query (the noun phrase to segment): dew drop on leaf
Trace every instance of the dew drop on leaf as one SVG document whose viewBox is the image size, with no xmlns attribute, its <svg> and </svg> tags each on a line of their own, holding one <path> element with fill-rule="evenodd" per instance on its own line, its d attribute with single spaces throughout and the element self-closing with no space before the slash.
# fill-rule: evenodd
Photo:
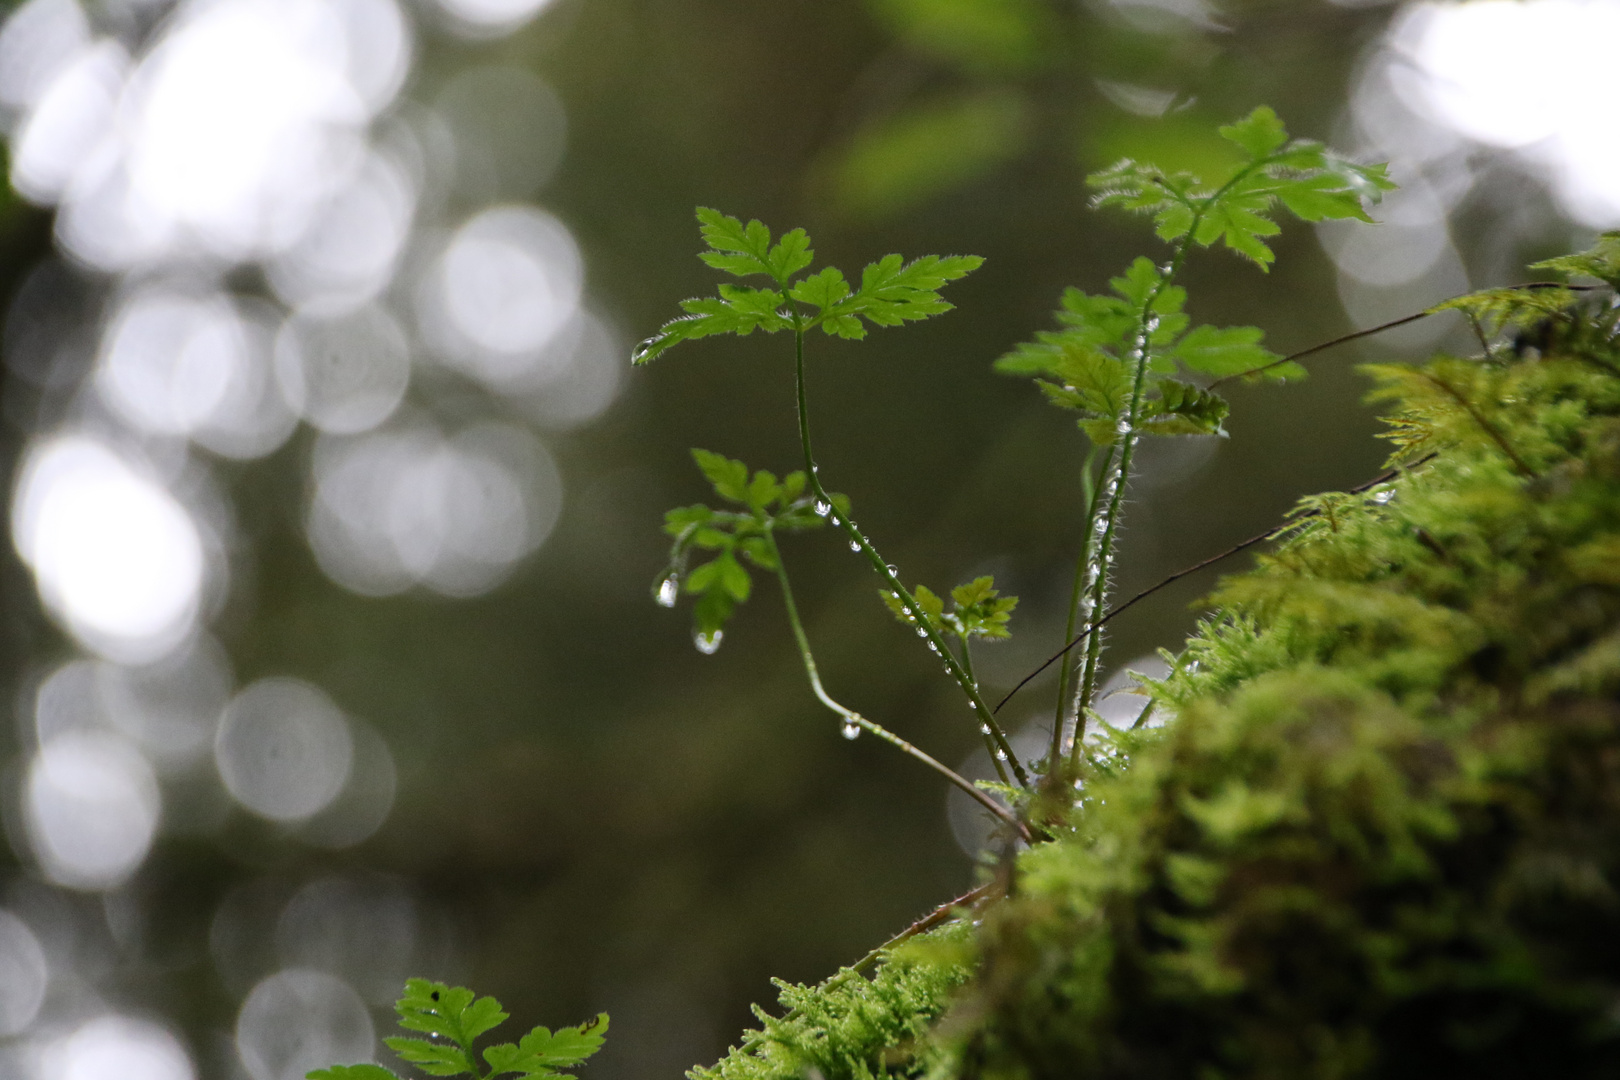
<svg viewBox="0 0 1620 1080">
<path fill-rule="evenodd" d="M 718 629 L 710 633 L 694 632 L 693 638 L 695 646 L 699 652 L 705 655 L 713 655 L 720 647 L 723 637 L 723 632 Z"/>
<path fill-rule="evenodd" d="M 849 546 L 851 551 L 857 553 L 861 551 L 861 546 L 859 542 L 851 539 Z"/>
<path fill-rule="evenodd" d="M 979 729 L 982 735 L 987 736 L 992 732 L 988 724 L 981 723 Z"/>
<path fill-rule="evenodd" d="M 678 593 L 678 578 L 672 574 L 661 581 L 656 590 L 655 597 L 657 603 L 666 608 L 671 608 L 675 606 Z"/>
<path fill-rule="evenodd" d="M 656 335 L 640 342 L 631 353 L 632 363 L 640 363 L 647 355 L 661 340 L 661 335 Z"/>
<path fill-rule="evenodd" d="M 842 727 L 841 733 L 846 740 L 854 740 L 859 736 L 861 729 L 859 725 L 852 721 L 846 721 Z"/>
<path fill-rule="evenodd" d="M 814 510 L 817 515 L 824 518 L 827 517 L 831 510 L 831 505 L 825 501 L 817 500 L 814 505 Z"/>
</svg>

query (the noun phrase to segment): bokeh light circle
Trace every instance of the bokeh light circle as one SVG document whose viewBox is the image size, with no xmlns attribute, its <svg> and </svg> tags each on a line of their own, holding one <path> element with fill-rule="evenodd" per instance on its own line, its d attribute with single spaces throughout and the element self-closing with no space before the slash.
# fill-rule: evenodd
<svg viewBox="0 0 1620 1080">
<path fill-rule="evenodd" d="M 160 821 L 161 800 L 156 778 L 147 760 L 127 741 L 106 732 L 74 731 L 55 737 L 39 748 L 28 771 L 25 799 L 28 835 L 42 867 L 51 879 L 69 887 L 98 890 L 111 888 L 125 881 L 145 860 Z"/>
<path fill-rule="evenodd" d="M 354 744 L 344 715 L 325 693 L 304 681 L 287 677 L 270 677 L 251 684 L 229 703 L 221 720 L 215 743 L 215 759 L 221 777 L 229 793 L 251 812 L 274 821 L 302 821 L 321 811 L 337 797 L 350 775 Z"/>
<path fill-rule="evenodd" d="M 364 1001 L 346 981 L 327 973 L 305 969 L 286 969 L 263 979 L 248 995 L 239 1012 L 236 1027 L 236 1045 L 239 1058 L 253 1080 L 304 1080 L 307 1072 L 339 1063 L 348 1064 L 370 1061 L 375 1053 L 375 1032 Z"/>
<path fill-rule="evenodd" d="M 47 438 L 35 446 L 24 462 L 12 506 L 12 536 L 17 552 L 34 573 L 41 597 L 84 644 L 116 659 L 137 660 L 161 656 L 185 637 L 196 617 L 204 583 L 203 538 L 189 512 L 163 487 L 98 440 L 87 436 L 65 435 Z"/>
<path fill-rule="evenodd" d="M 296 317 L 289 319 L 276 344 L 276 372 L 286 398 L 315 428 L 338 434 L 352 434 L 372 429 L 390 416 L 402 401 L 410 378 L 409 345 L 401 328 L 382 308 L 370 306 L 334 318 Z"/>
<path fill-rule="evenodd" d="M 87 1022 L 46 1049 L 42 1080 L 149 1080 L 194 1080 L 196 1073 L 190 1055 L 170 1031 L 151 1023 L 123 1016 L 106 1016 Z"/>
<path fill-rule="evenodd" d="M 49 979 L 49 967 L 45 953 L 38 939 L 29 926 L 11 912 L 0 909 L 0 994 L 0 1038 L 15 1036 L 28 1028 L 38 1014 L 45 997 Z"/>
</svg>

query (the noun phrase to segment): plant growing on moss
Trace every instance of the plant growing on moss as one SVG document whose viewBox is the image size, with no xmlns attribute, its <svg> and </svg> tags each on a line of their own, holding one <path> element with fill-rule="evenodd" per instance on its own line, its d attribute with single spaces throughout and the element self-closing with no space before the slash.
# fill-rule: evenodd
<svg viewBox="0 0 1620 1080">
<path fill-rule="evenodd" d="M 1138 259 L 1104 297 L 1066 293 L 1056 330 L 1011 351 L 997 368 L 1033 377 L 1053 403 L 1075 411 L 1091 445 L 1081 475 L 1089 516 L 1079 549 L 1053 741 L 1039 771 L 1062 798 L 1041 801 L 976 692 L 968 640 L 1003 633 L 1013 604 L 984 579 L 954 591 L 955 610 L 923 586 L 909 592 L 816 478 L 805 411 L 804 332 L 812 326 L 785 271 L 766 300 L 724 287 L 643 346 L 642 361 L 680 341 L 718 331 L 791 330 L 810 507 L 833 518 L 884 579 L 883 601 L 943 658 L 1018 784 L 1005 785 L 1030 845 L 970 897 L 980 926 L 925 919 L 925 944 L 880 951 L 815 988 L 782 986 L 786 1010 L 696 1080 L 923 1075 L 939 1077 L 1529 1075 L 1538 1059 L 1557 1075 L 1609 1075 L 1620 1063 L 1618 952 L 1620 787 L 1610 763 L 1620 754 L 1620 574 L 1620 350 L 1616 346 L 1620 235 L 1541 269 L 1599 278 L 1601 286 L 1536 283 L 1461 297 L 1421 313 L 1461 310 L 1478 332 L 1482 355 L 1368 369 L 1393 407 L 1394 471 L 1354 491 L 1306 498 L 1290 521 L 1232 550 L 1281 539 L 1260 570 L 1228 582 L 1167 680 L 1150 684 L 1153 703 L 1178 717 L 1165 734 L 1106 732 L 1106 753 L 1086 751 L 1102 624 L 1133 601 L 1106 610 L 1108 573 L 1135 441 L 1146 434 L 1221 433 L 1226 411 L 1213 389 L 1229 379 L 1301 375 L 1297 359 L 1265 352 L 1256 329 L 1189 328 L 1175 276 L 1190 249 L 1221 242 L 1266 268 L 1277 205 L 1307 220 L 1365 215 L 1364 201 L 1391 186 L 1381 169 L 1340 162 L 1314 144 L 1291 143 L 1268 109 L 1222 131 L 1247 160 L 1216 184 L 1127 162 L 1095 177 L 1100 203 L 1150 213 L 1174 252 L 1164 264 Z M 672 606 L 682 585 L 703 597 L 730 569 L 687 571 L 690 548 L 736 549 L 688 530 L 690 509 L 670 517 L 675 546 L 658 598 Z M 813 689 L 848 724 L 870 724 L 824 695 L 773 543 L 759 566 L 778 572 Z M 754 263 L 771 266 L 765 227 L 703 213 L 736 245 L 752 235 Z M 769 534 L 769 509 L 754 508 L 751 528 Z"/>
<path fill-rule="evenodd" d="M 999 371 L 1031 376 L 1052 403 L 1075 411 L 1090 448 L 1081 472 L 1089 515 L 1080 539 L 1066 637 L 1084 646 L 1062 668 L 1060 702 L 1047 755 L 1041 763 L 1020 762 L 973 674 L 971 640 L 1005 638 L 1016 597 L 1001 597 L 988 577 L 952 589 L 953 612 L 925 585 L 908 588 L 858 525 L 847 501 L 824 488 L 813 454 L 806 384 L 806 340 L 812 330 L 848 339 L 863 339 L 871 326 L 896 326 L 951 310 L 938 290 L 981 265 L 971 256 L 886 257 L 864 268 L 857 287 L 831 266 L 812 273 L 814 254 L 805 230 L 794 229 L 775 241 L 766 225 L 699 208 L 706 264 L 739 278 L 767 278 L 761 288 L 722 284 L 716 296 L 684 301 L 685 312 L 635 350 L 635 363 L 647 363 L 679 343 L 717 334 L 791 333 L 803 469 L 778 482 L 774 475 L 699 449 L 693 456 L 720 498 L 740 509 L 715 510 L 701 504 L 669 511 L 664 528 L 673 538 L 670 560 L 654 589 L 658 602 L 672 607 L 682 591 L 696 596 L 694 640 L 704 653 L 718 648 L 727 618 L 752 592 L 748 565 L 778 575 L 790 624 L 814 693 L 839 718 L 846 738 L 870 731 L 940 772 L 1029 840 L 1033 828 L 939 762 L 827 694 L 797 612 L 776 534 L 836 524 L 883 582 L 880 597 L 942 663 L 971 705 L 1001 782 L 1020 803 L 1035 792 L 1032 770 L 1057 791 L 1078 776 L 1084 730 L 1096 692 L 1101 635 L 1095 616 L 1103 612 L 1135 447 L 1140 437 L 1224 433 L 1225 400 L 1183 376 L 1283 378 L 1303 371 L 1260 346 L 1261 330 L 1190 325 L 1177 275 L 1191 249 L 1222 243 L 1266 270 L 1274 256 L 1264 239 L 1280 231 L 1272 217 L 1280 207 L 1307 221 L 1366 216 L 1364 203 L 1392 187 L 1381 166 L 1353 165 L 1308 140 L 1291 140 L 1273 111 L 1263 107 L 1220 132 L 1238 152 L 1230 174 L 1209 179 L 1127 161 L 1092 177 L 1098 204 L 1149 214 L 1172 252 L 1162 266 L 1143 256 L 1111 283 L 1114 295 L 1093 296 L 1072 288 L 1063 297 L 1058 331 L 1044 332 L 998 361 Z M 714 553 L 694 569 L 694 552 Z"/>
</svg>

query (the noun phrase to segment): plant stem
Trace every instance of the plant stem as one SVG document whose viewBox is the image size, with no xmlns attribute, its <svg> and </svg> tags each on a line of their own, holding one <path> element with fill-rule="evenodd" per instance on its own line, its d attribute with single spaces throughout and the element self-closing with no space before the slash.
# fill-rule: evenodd
<svg viewBox="0 0 1620 1080">
<path fill-rule="evenodd" d="M 1001 763 L 1010 765 L 1021 787 L 1030 788 L 1029 778 L 991 710 L 985 702 L 972 678 L 958 661 L 931 620 L 848 514 L 830 511 L 857 549 L 863 553 L 876 573 L 902 602 L 904 609 L 912 618 L 970 702 L 978 719 L 993 763 L 1005 783 L 1007 778 Z M 795 306 L 793 313 L 795 345 L 795 380 L 800 439 L 809 486 L 818 502 L 831 507 L 832 501 L 820 481 L 812 450 L 808 415 L 804 357 L 804 332 L 801 317 Z"/>
<path fill-rule="evenodd" d="M 812 689 L 818 700 L 847 724 L 864 729 L 939 773 L 1012 828 L 1026 843 L 1032 841 L 1029 831 L 1011 812 L 965 778 L 904 739 L 835 700 L 825 690 L 795 603 L 789 579 L 773 532 L 767 529 L 765 534 L 771 548 L 789 622 Z"/>
<path fill-rule="evenodd" d="M 1154 308 L 1159 298 L 1176 276 L 1197 230 L 1202 214 L 1196 212 L 1186 235 L 1177 246 L 1172 260 L 1143 304 L 1138 319 L 1134 376 L 1131 397 L 1118 433 L 1118 465 L 1112 476 L 1105 470 L 1099 495 L 1108 501 L 1103 530 L 1098 540 L 1094 577 L 1091 582 L 1090 613 L 1093 617 L 1104 610 L 1118 529 L 1137 438 L 1137 426 L 1151 355 L 1151 338 L 1155 328 Z M 1091 630 L 1088 638 L 1081 682 L 1076 698 L 1074 735 L 1070 755 L 1070 773 L 1078 774 L 1089 710 L 1096 691 L 1102 634 L 1099 626 Z"/>
<path fill-rule="evenodd" d="M 1101 448 L 1092 443 L 1088 451 L 1081 478 L 1084 504 L 1084 529 L 1076 562 L 1064 638 L 1066 642 L 1073 639 L 1082 606 L 1086 603 L 1087 575 L 1090 565 L 1094 534 L 1093 525 L 1097 515 L 1097 485 L 1094 469 Z M 1073 663 L 1066 660 L 1060 668 L 1059 686 L 1046 772 L 1049 782 L 1054 785 L 1059 784 L 1063 734 L 1069 717 L 1071 685 L 1083 657 L 1076 657 Z M 1104 461 L 1102 475 L 1106 476 L 1112 467 L 1114 448 L 1110 447 Z M 1088 611 L 1088 623 L 1093 623 L 1092 612 Z"/>
</svg>

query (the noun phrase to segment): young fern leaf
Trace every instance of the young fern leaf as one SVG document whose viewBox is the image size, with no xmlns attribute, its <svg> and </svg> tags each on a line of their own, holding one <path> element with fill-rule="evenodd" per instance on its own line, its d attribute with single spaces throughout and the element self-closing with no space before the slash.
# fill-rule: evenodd
<svg viewBox="0 0 1620 1080">
<path fill-rule="evenodd" d="M 1002 597 L 994 586 L 994 577 L 984 576 L 952 589 L 953 611 L 946 614 L 942 598 L 922 584 L 914 587 L 913 596 L 936 630 L 948 632 L 963 640 L 972 637 L 1003 639 L 1010 637 L 1008 622 L 1018 603 L 1018 597 Z M 903 601 L 892 590 L 879 590 L 880 597 L 899 621 L 914 628 L 917 624 L 917 618 L 907 611 Z"/>
<path fill-rule="evenodd" d="M 707 265 L 739 277 L 764 276 L 776 287 L 752 288 L 720 284 L 717 296 L 682 301 L 686 315 L 671 321 L 636 349 L 631 359 L 637 364 L 645 364 L 679 342 L 720 334 L 748 335 L 754 332 L 807 331 L 819 326 L 826 334 L 851 339 L 865 338 L 868 322 L 877 326 L 896 326 L 952 310 L 937 290 L 981 266 L 983 259 L 973 256 L 926 256 L 907 263 L 895 253 L 863 268 L 859 288 L 853 289 L 840 271 L 829 267 L 800 279 L 815 257 L 804 229 L 794 229 L 773 243 L 769 228 L 755 219 L 747 223 L 708 208 L 697 208 L 702 236 L 710 249 L 699 256 Z M 799 304 L 816 310 L 804 314 L 792 305 Z"/>
<path fill-rule="evenodd" d="M 1583 252 L 1531 264 L 1530 269 L 1551 271 L 1567 277 L 1578 277 L 1582 276 L 1594 278 L 1614 288 L 1620 289 L 1620 231 L 1611 231 L 1602 234 L 1591 248 Z"/>
<path fill-rule="evenodd" d="M 488 1067 L 480 1065 L 475 1041 L 509 1017 L 493 997 L 476 997 L 471 990 L 421 979 L 410 979 L 395 1007 L 401 1028 L 425 1034 L 428 1038 L 390 1037 L 383 1041 L 404 1060 L 429 1076 L 468 1076 L 478 1080 L 514 1075 L 519 1080 L 535 1080 L 568 1075 L 559 1070 L 579 1065 L 601 1048 L 610 1020 L 605 1012 L 577 1026 L 552 1032 L 542 1026 L 533 1029 L 516 1043 L 496 1044 L 483 1049 L 481 1057 Z M 308 1073 L 307 1080 L 399 1080 L 393 1072 L 377 1064 L 338 1065 Z"/>
<path fill-rule="evenodd" d="M 1394 188 L 1384 165 L 1359 165 L 1334 155 L 1321 144 L 1310 140 L 1291 140 L 1274 111 L 1262 105 L 1245 118 L 1219 129 L 1221 136 L 1236 146 L 1246 159 L 1226 176 L 1211 181 L 1186 172 L 1168 173 L 1152 165 L 1126 159 L 1087 178 L 1098 192 L 1093 204 L 1153 215 L 1158 236 L 1170 242 L 1186 236 L 1204 248 L 1219 242 L 1266 270 L 1276 257 L 1263 239 L 1281 231 L 1272 217 L 1279 203 L 1295 216 L 1308 222 L 1347 218 L 1370 221 L 1363 204 Z"/>
<path fill-rule="evenodd" d="M 1217 395 L 1170 377 L 1180 370 L 1217 377 L 1262 368 L 1281 359 L 1259 344 L 1263 334 L 1257 327 L 1188 327 L 1189 320 L 1182 310 L 1187 295 L 1181 287 L 1164 283 L 1163 272 L 1144 256 L 1111 283 L 1115 296 L 1092 296 L 1072 287 L 1064 293 L 1056 318 L 1064 329 L 1038 332 L 1034 341 L 1020 344 L 996 362 L 995 369 L 1006 374 L 1035 376 L 1037 386 L 1053 404 L 1081 413 L 1078 423 L 1096 446 L 1114 445 L 1131 396 L 1141 312 L 1151 302 L 1144 398 L 1135 430 L 1144 435 L 1225 434 L 1226 402 Z M 1297 364 L 1277 364 L 1263 374 L 1278 379 L 1305 374 Z"/>
<path fill-rule="evenodd" d="M 665 606 L 673 606 L 681 589 L 698 598 L 694 608 L 694 640 L 701 652 L 715 652 L 736 606 L 750 598 L 753 583 L 747 565 L 772 573 L 779 568 L 769 535 L 772 531 L 800 531 L 822 527 L 826 519 L 816 512 L 814 497 L 806 495 L 806 476 L 801 470 L 779 480 L 767 470 L 750 473 L 746 464 L 706 450 L 693 449 L 692 457 L 721 499 L 740 506 L 742 510 L 716 510 L 700 503 L 667 511 L 663 530 L 674 538 L 670 560 L 655 589 L 655 598 Z M 689 570 L 694 552 L 714 552 L 713 558 Z M 849 502 L 841 495 L 833 497 L 833 505 L 846 514 Z"/>
</svg>

